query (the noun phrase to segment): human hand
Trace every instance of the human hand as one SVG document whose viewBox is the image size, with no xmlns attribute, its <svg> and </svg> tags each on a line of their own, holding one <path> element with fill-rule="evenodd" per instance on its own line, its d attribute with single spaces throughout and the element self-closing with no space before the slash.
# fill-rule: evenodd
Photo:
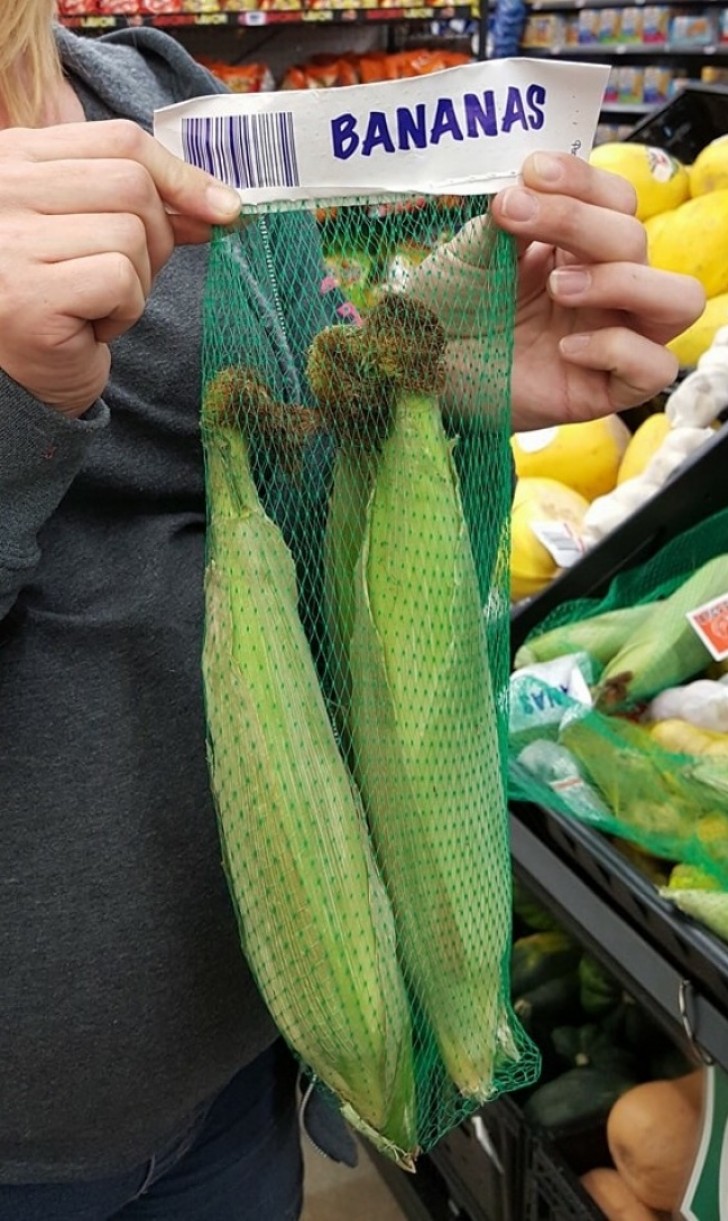
<svg viewBox="0 0 728 1221">
<path fill-rule="evenodd" d="M 83 414 L 102 393 L 108 379 L 111 358 L 108 344 L 133 326 L 143 312 L 155 277 L 177 244 L 207 241 L 212 223 L 230 223 L 239 213 L 239 196 L 203 172 L 170 155 L 154 139 L 128 120 L 115 120 L 31 130 L 9 129 L 0 133 L 0 368 L 39 400 L 71 417 Z"/>
<path fill-rule="evenodd" d="M 668 385 L 678 373 L 677 360 L 663 345 L 690 325 L 702 312 L 705 299 L 701 285 L 690 277 L 658 271 L 647 266 L 645 228 L 634 218 L 635 192 L 626 181 L 567 154 L 551 155 L 535 154 L 523 167 L 523 187 L 510 188 L 494 198 L 491 214 L 496 224 L 518 237 L 519 270 L 512 391 L 514 427 L 522 429 L 595 418 L 639 404 Z"/>
<path fill-rule="evenodd" d="M 448 361 L 449 406 L 457 411 L 472 394 L 476 362 L 483 360 L 476 334 L 478 307 L 485 290 L 494 237 L 493 222 L 518 238 L 518 283 L 511 387 L 513 426 L 518 430 L 589 419 L 626 409 L 651 397 L 674 379 L 678 365 L 663 345 L 689 325 L 703 310 L 704 294 L 697 280 L 647 267 L 645 230 L 633 216 L 636 200 L 631 185 L 568 154 L 535 154 L 523 166 L 523 186 L 509 188 L 494 197 L 489 215 L 468 222 L 450 243 L 431 256 L 414 275 L 409 289 L 437 312 L 449 335 Z"/>
</svg>

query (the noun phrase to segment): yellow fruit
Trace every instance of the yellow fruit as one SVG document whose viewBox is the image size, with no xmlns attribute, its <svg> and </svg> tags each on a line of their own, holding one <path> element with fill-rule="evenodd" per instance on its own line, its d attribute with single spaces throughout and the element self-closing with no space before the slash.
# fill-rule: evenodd
<svg viewBox="0 0 728 1221">
<path fill-rule="evenodd" d="M 665 229 L 670 223 L 669 218 L 673 216 L 675 209 L 655 215 L 644 222 L 644 227 L 647 237 L 647 245 L 648 261 L 653 265 L 653 249 L 654 245 L 660 238 Z"/>
<path fill-rule="evenodd" d="M 728 188 L 728 135 L 723 135 L 714 140 L 699 153 L 689 171 L 689 180 L 691 196 L 696 197 L 720 189 Z"/>
<path fill-rule="evenodd" d="M 570 488 L 552 479 L 540 478 L 524 478 L 518 482 L 514 499 L 511 518 L 511 597 L 515 601 L 534 595 L 546 586 L 560 570 L 552 556 L 533 531 L 532 524 L 562 521 L 578 531 L 588 507 L 586 499 Z"/>
<path fill-rule="evenodd" d="M 628 445 L 619 468 L 617 483 L 620 484 L 641 474 L 670 431 L 670 423 L 664 412 L 657 412 L 646 419 L 635 432 Z"/>
<path fill-rule="evenodd" d="M 549 428 L 514 434 L 511 441 L 517 475 L 522 478 L 543 477 L 555 480 L 572 488 L 590 501 L 612 490 L 616 483 L 619 466 L 630 439 L 630 433 L 625 424 L 616 416 L 587 422 L 554 426 Z"/>
<path fill-rule="evenodd" d="M 688 201 L 661 219 L 662 223 L 652 232 L 650 243 L 650 261 L 653 266 L 664 270 L 685 273 L 700 280 L 709 299 L 728 292 L 728 189 L 713 192 Z"/>
<path fill-rule="evenodd" d="M 700 357 L 711 345 L 717 331 L 722 327 L 728 325 L 728 291 L 707 300 L 704 311 L 699 319 L 667 345 L 678 359 L 682 368 L 695 365 Z"/>
<path fill-rule="evenodd" d="M 621 142 L 606 142 L 594 149 L 590 155 L 590 163 L 600 168 L 622 176 L 632 184 L 637 194 L 637 218 L 643 221 L 659 213 L 676 208 L 688 198 L 690 189 L 687 171 L 679 161 L 664 150 L 640 144 Z"/>
</svg>

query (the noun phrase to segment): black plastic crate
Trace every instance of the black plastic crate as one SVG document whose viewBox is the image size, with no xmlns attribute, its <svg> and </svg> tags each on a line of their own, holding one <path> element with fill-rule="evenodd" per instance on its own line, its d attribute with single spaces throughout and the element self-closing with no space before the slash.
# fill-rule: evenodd
<svg viewBox="0 0 728 1221">
<path fill-rule="evenodd" d="M 532 1138 L 525 1192 L 525 1206 L 522 1215 L 524 1221 L 604 1221 L 604 1215 L 589 1197 L 555 1148 L 535 1133 Z"/>
<path fill-rule="evenodd" d="M 728 132 L 728 87 L 693 83 L 684 88 L 675 98 L 637 124 L 626 138 L 627 141 L 651 144 L 670 152 L 685 164 L 691 163 L 702 149 L 715 138 Z"/>
<path fill-rule="evenodd" d="M 523 1215 L 523 1190 L 529 1134 L 521 1112 L 511 1098 L 505 1097 L 487 1105 L 473 1118 L 460 1125 L 441 1141 L 429 1156 L 447 1183 L 452 1197 L 474 1221 L 515 1221 Z"/>
<path fill-rule="evenodd" d="M 474 1221 L 462 1207 L 454 1200 L 444 1179 L 434 1165 L 430 1157 L 422 1157 L 418 1160 L 416 1173 L 410 1174 L 400 1169 L 370 1145 L 366 1144 L 367 1155 L 390 1190 L 408 1221 Z M 517 1221 L 515 1217 L 507 1221 Z"/>
<path fill-rule="evenodd" d="M 560 813 L 533 806 L 518 805 L 515 810 L 543 838 L 549 838 L 563 856 L 637 928 L 658 947 L 663 954 L 724 1011 L 728 1011 L 728 947 L 703 926 L 684 915 L 658 894 L 654 886 L 629 863 L 604 835 Z"/>
</svg>

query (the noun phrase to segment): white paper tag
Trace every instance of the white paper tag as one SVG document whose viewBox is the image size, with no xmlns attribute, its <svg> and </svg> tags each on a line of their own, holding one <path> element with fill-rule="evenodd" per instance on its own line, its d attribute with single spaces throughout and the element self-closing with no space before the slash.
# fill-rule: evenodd
<svg viewBox="0 0 728 1221">
<path fill-rule="evenodd" d="M 687 619 L 694 630 L 713 658 L 717 661 L 722 661 L 728 657 L 728 592 L 710 601 L 693 611 L 687 613 Z"/>
<path fill-rule="evenodd" d="M 569 699 L 589 707 L 593 707 L 593 700 L 584 672 L 593 682 L 592 661 L 586 653 L 576 653 L 563 656 L 521 668 L 512 676 L 512 680 L 526 676 L 538 679 L 542 683 L 560 692 Z"/>
<path fill-rule="evenodd" d="M 585 548 L 581 539 L 574 529 L 569 523 L 562 521 L 542 521 L 529 523 L 533 533 L 546 549 L 559 568 L 570 568 L 580 560 L 584 554 Z"/>
<path fill-rule="evenodd" d="M 154 135 L 167 149 L 237 188 L 246 204 L 341 199 L 398 194 L 489 194 L 517 181 L 525 156 L 537 150 L 565 151 L 586 157 L 591 149 L 609 66 L 516 58 L 467 65 L 416 78 L 343 88 L 252 94 L 228 94 L 199 98 L 155 112 Z"/>
</svg>

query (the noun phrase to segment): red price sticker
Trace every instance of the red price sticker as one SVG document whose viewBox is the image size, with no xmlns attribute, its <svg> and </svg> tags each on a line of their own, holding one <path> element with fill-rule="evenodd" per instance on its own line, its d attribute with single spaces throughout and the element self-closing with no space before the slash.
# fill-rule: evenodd
<svg viewBox="0 0 728 1221">
<path fill-rule="evenodd" d="M 692 627 L 712 656 L 717 662 L 728 658 L 728 593 L 716 598 L 693 611 L 687 613 L 687 618 Z"/>
</svg>

